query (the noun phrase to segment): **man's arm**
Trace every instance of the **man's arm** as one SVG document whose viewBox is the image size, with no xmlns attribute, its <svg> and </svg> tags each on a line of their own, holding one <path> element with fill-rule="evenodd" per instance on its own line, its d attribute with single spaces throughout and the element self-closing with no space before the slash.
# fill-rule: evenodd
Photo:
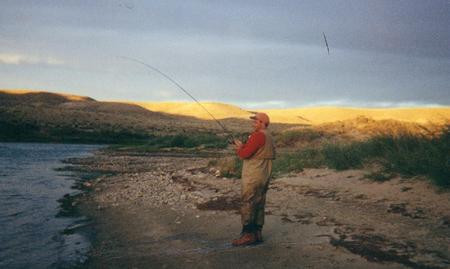
<svg viewBox="0 0 450 269">
<path fill-rule="evenodd" d="M 265 142 L 265 136 L 263 132 L 257 132 L 252 134 L 246 144 L 245 144 L 241 146 L 237 147 L 236 152 L 240 158 L 245 159 L 251 157 L 260 147 L 264 146 Z"/>
</svg>

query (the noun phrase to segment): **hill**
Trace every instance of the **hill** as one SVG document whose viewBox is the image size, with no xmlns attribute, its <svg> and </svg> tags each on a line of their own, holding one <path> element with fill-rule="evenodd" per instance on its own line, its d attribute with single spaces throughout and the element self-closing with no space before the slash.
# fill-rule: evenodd
<svg viewBox="0 0 450 269">
<path fill-rule="evenodd" d="M 20 90 L 0 90 L 0 141 L 18 141 L 114 143 L 146 140 L 153 136 L 183 133 L 203 133 L 208 132 L 223 136 L 227 134 L 202 107 L 192 102 L 104 102 L 88 97 L 40 91 Z M 306 131 L 308 139 L 322 138 L 317 141 L 333 139 L 363 139 L 378 134 L 391 133 L 435 134 L 444 125 L 450 123 L 450 108 L 411 108 L 377 109 L 324 107 L 317 108 L 275 109 L 261 110 L 268 113 L 272 122 L 270 129 L 276 136 L 286 137 L 282 145 L 291 146 L 290 142 L 304 140 Z M 241 134 L 251 132 L 251 127 L 248 118 L 253 112 L 228 104 L 205 102 L 201 104 L 231 132 Z"/>
<path fill-rule="evenodd" d="M 318 107 L 316 108 L 305 108 L 283 109 L 271 109 L 265 110 L 271 117 L 275 121 L 287 123 L 295 123 L 314 124 L 312 125 L 348 120 L 360 117 L 370 118 L 374 120 L 393 120 L 405 122 L 412 122 L 422 124 L 434 123 L 441 124 L 450 121 L 450 107 L 436 108 L 425 108 L 421 107 L 413 108 L 353 108 L 331 107 Z"/>
<path fill-rule="evenodd" d="M 19 90 L 0 90 L 0 141 L 64 142 L 79 143 L 127 143 L 135 141 L 145 141 L 153 136 L 168 135 L 179 133 L 201 133 L 212 132 L 220 136 L 225 135 L 224 131 L 213 119 L 206 120 L 188 116 L 171 114 L 149 110 L 136 104 L 117 102 L 103 102 L 87 97 L 39 91 Z M 250 127 L 245 119 L 227 119 L 222 121 L 229 131 L 235 132 L 250 131 Z M 286 128 L 285 124 L 274 124 L 274 130 Z"/>
<path fill-rule="evenodd" d="M 333 107 L 314 107 L 312 108 L 267 109 L 258 109 L 252 111 L 262 111 L 268 114 L 273 122 L 289 124 L 315 125 L 332 122 L 349 120 L 361 117 L 369 118 L 375 120 L 393 120 L 405 122 L 410 122 L 422 124 L 435 123 L 440 124 L 450 121 L 450 107 L 428 108 L 419 107 L 415 108 L 355 108 Z M 210 119 L 211 117 L 204 109 L 194 102 L 137 102 L 134 103 L 150 110 L 172 114 L 190 116 L 202 119 Z M 247 110 L 228 104 L 209 102 L 200 103 L 218 119 L 233 118 L 247 118 L 251 115 L 251 111 Z"/>
<path fill-rule="evenodd" d="M 154 111 L 178 115 L 190 116 L 202 119 L 211 119 L 211 115 L 195 102 L 136 102 L 136 104 L 152 111 Z M 212 102 L 201 102 L 201 105 L 209 111 L 216 119 L 235 118 L 247 118 L 253 114 L 249 112 L 236 106 L 227 104 Z"/>
<path fill-rule="evenodd" d="M 0 103 L 4 105 L 8 104 L 31 103 L 56 104 L 71 101 L 96 101 L 89 97 L 66 94 L 56 93 L 58 94 L 42 91 L 35 91 L 24 89 L 4 90 L 0 89 Z"/>
</svg>

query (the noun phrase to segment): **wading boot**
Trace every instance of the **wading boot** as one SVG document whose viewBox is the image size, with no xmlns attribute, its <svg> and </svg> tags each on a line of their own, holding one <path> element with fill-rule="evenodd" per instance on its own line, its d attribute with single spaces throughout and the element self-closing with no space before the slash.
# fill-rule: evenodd
<svg viewBox="0 0 450 269">
<path fill-rule="evenodd" d="M 263 241 L 262 232 L 261 230 L 257 230 L 255 233 L 255 238 L 257 243 L 262 243 Z"/>
<path fill-rule="evenodd" d="M 253 233 L 243 233 L 241 237 L 239 239 L 235 239 L 232 241 L 232 245 L 235 246 L 241 246 L 250 245 L 256 243 L 256 235 Z"/>
<path fill-rule="evenodd" d="M 262 234 L 262 230 L 263 226 L 261 225 L 256 225 L 254 226 L 255 232 L 256 242 L 259 243 L 263 242 Z"/>
</svg>

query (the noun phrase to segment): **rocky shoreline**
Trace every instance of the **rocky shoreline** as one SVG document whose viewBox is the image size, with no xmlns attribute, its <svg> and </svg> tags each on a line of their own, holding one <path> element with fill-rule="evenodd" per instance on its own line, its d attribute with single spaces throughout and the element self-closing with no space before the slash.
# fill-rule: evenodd
<svg viewBox="0 0 450 269">
<path fill-rule="evenodd" d="M 273 180 L 268 193 L 266 210 L 267 214 L 264 232 L 265 243 L 253 246 L 240 248 L 232 248 L 230 242 L 240 231 L 239 200 L 240 180 L 236 178 L 222 178 L 217 168 L 209 165 L 215 157 L 172 153 L 139 154 L 134 152 L 118 152 L 102 150 L 92 157 L 69 160 L 77 169 L 105 174 L 96 178 L 84 181 L 82 185 L 86 192 L 77 198 L 76 204 L 82 213 L 94 220 L 92 225 L 96 235 L 87 263 L 79 266 L 85 268 L 223 268 L 403 268 L 448 268 L 450 264 L 450 194 L 436 189 L 423 180 L 407 181 L 397 178 L 388 182 L 376 183 L 365 179 L 365 170 L 351 170 L 340 172 L 327 169 L 310 169 Z"/>
</svg>

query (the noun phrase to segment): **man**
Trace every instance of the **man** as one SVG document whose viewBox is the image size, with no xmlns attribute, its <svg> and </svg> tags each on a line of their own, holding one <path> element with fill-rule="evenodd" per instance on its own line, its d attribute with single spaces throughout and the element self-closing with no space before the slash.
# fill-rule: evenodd
<svg viewBox="0 0 450 269">
<path fill-rule="evenodd" d="M 272 162 L 275 157 L 275 148 L 267 128 L 270 122 L 269 117 L 264 113 L 256 113 L 254 116 L 250 117 L 253 121 L 254 132 L 250 135 L 246 145 L 239 140 L 234 141 L 236 152 L 243 161 L 241 192 L 241 219 L 243 227 L 241 237 L 232 241 L 232 246 L 242 246 L 262 242 L 262 229 L 264 222 L 264 211 L 267 189 L 268 191 L 269 180 L 272 170 Z"/>
</svg>

